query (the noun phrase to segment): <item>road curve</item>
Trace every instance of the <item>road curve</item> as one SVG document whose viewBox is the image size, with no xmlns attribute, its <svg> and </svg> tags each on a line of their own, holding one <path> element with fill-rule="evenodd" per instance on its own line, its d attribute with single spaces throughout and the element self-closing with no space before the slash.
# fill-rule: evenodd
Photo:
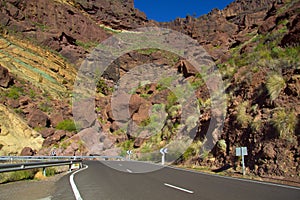
<svg viewBox="0 0 300 200">
<path fill-rule="evenodd" d="M 214 200 L 218 199 L 227 200 L 280 200 L 284 199 L 295 200 L 300 200 L 300 188 L 287 187 L 283 187 L 273 184 L 265 184 L 215 176 L 167 167 L 160 169 L 160 166 L 145 163 L 124 161 L 103 161 L 105 164 L 99 161 L 86 161 L 89 168 L 80 172 L 75 175 L 75 182 L 83 200 L 89 200 L 162 200 Z M 52 199 L 56 199 L 75 200 L 67 175 L 58 182 L 56 191 Z M 145 173 L 141 173 L 146 169 L 148 171 L 154 170 L 156 171 Z"/>
</svg>

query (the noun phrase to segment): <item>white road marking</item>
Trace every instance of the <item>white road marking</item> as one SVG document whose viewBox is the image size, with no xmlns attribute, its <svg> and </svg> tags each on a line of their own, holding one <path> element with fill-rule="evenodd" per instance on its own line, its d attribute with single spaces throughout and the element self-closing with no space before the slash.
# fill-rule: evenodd
<svg viewBox="0 0 300 200">
<path fill-rule="evenodd" d="M 122 164 L 119 164 L 119 166 L 122 166 Z"/>
<path fill-rule="evenodd" d="M 223 176 L 216 174 L 212 174 L 204 172 L 192 170 L 190 169 L 179 168 L 172 166 L 166 166 L 166 167 L 177 170 L 184 171 L 192 173 L 196 173 L 208 176 L 212 176 L 220 178 L 228 179 L 232 180 L 236 180 L 245 182 L 259 184 L 273 186 L 285 188 L 291 189 L 300 190 L 300 188 L 298 187 L 291 186 L 287 185 L 283 185 L 269 182 L 265 182 L 253 180 L 248 179 L 244 178 L 239 178 L 227 176 Z"/>
<path fill-rule="evenodd" d="M 190 190 L 189 190 L 179 187 L 166 183 L 164 183 L 165 186 L 173 188 L 179 190 L 192 194 L 195 192 Z"/>
<path fill-rule="evenodd" d="M 73 192 L 75 196 L 76 200 L 83 200 L 77 187 L 74 181 L 74 175 L 79 172 L 88 168 L 88 166 L 86 166 L 86 167 L 76 171 L 72 174 L 71 174 L 70 178 L 70 182 Z"/>
<path fill-rule="evenodd" d="M 127 170 L 127 172 L 131 173 L 133 172 L 129 169 L 125 169 Z"/>
</svg>

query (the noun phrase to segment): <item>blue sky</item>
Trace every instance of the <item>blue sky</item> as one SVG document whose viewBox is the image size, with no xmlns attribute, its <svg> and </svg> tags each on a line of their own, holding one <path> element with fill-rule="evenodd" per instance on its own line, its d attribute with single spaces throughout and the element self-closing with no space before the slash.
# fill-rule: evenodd
<svg viewBox="0 0 300 200">
<path fill-rule="evenodd" d="M 179 17 L 184 18 L 188 15 L 194 15 L 194 14 L 198 17 L 204 14 L 206 14 L 214 8 L 222 9 L 232 2 L 234 0 L 134 0 L 135 8 L 136 8 L 142 11 L 147 15 L 148 19 L 152 19 L 161 22 L 165 22 L 173 20 Z"/>
</svg>

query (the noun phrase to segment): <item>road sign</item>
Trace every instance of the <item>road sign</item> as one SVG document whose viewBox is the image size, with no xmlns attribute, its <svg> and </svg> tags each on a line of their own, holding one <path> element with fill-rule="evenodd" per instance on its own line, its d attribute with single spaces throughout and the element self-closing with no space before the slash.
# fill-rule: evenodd
<svg viewBox="0 0 300 200">
<path fill-rule="evenodd" d="M 132 151 L 133 150 L 127 150 L 127 154 L 129 155 L 133 154 Z"/>
<path fill-rule="evenodd" d="M 236 156 L 242 156 L 242 167 L 243 175 L 245 175 L 245 167 L 244 156 L 249 154 L 247 152 L 247 147 L 237 147 L 236 150 Z"/>
<path fill-rule="evenodd" d="M 56 156 L 56 151 L 54 150 L 52 150 L 50 154 L 52 156 Z"/>
<path fill-rule="evenodd" d="M 163 166 L 165 162 L 165 154 L 169 152 L 167 150 L 169 149 L 165 148 L 161 148 L 160 151 L 160 152 L 162 155 L 162 162 L 161 162 Z"/>
<path fill-rule="evenodd" d="M 127 152 L 129 160 L 131 159 L 131 155 L 133 154 L 132 150 L 127 150 Z"/>
<path fill-rule="evenodd" d="M 161 148 L 160 151 L 161 154 L 165 154 L 169 152 L 166 151 L 169 149 L 165 148 Z"/>
</svg>

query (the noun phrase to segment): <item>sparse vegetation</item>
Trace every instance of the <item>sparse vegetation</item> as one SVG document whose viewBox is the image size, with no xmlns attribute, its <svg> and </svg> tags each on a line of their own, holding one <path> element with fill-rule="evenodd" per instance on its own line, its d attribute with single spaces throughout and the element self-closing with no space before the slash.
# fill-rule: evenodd
<svg viewBox="0 0 300 200">
<path fill-rule="evenodd" d="M 270 121 L 272 125 L 276 128 L 279 134 L 280 138 L 288 139 L 289 138 L 294 134 L 297 122 L 297 118 L 294 112 L 295 111 L 288 111 L 282 108 L 280 108 L 275 110 Z"/>
<path fill-rule="evenodd" d="M 197 89 L 204 85 L 205 83 L 203 79 L 202 78 L 201 74 L 199 73 L 197 73 L 194 78 L 191 84 L 193 89 Z"/>
<path fill-rule="evenodd" d="M 67 120 L 64 120 L 60 122 L 57 124 L 56 129 L 60 130 L 64 130 L 72 132 L 72 131 L 76 131 L 77 129 L 75 124 L 73 120 L 69 119 L 65 119 Z"/>
<path fill-rule="evenodd" d="M 96 86 L 96 91 L 99 93 L 101 93 L 105 95 L 111 94 L 113 92 L 114 88 L 108 86 L 103 78 L 101 78 L 97 81 Z"/>
<path fill-rule="evenodd" d="M 132 140 L 127 140 L 123 142 L 118 145 L 119 146 L 124 150 L 129 150 L 133 148 L 133 145 L 134 141 Z"/>
<path fill-rule="evenodd" d="M 24 90 L 24 89 L 20 87 L 12 86 L 9 90 L 7 94 L 6 92 L 6 97 L 13 99 L 18 99 L 22 94 L 23 96 Z"/>
<path fill-rule="evenodd" d="M 16 171 L 4 173 L 0 173 L 0 183 L 14 182 L 16 181 L 25 180 L 34 179 L 34 177 L 38 170 L 36 169 L 32 169 L 34 170 L 26 170 Z"/>
<path fill-rule="evenodd" d="M 184 160 L 187 160 L 193 156 L 199 155 L 201 149 L 202 143 L 201 141 L 194 141 L 187 149 L 183 154 L 182 157 Z"/>
<path fill-rule="evenodd" d="M 244 102 L 238 105 L 236 111 L 237 111 L 237 115 L 236 117 L 239 124 L 244 127 L 248 126 L 248 125 L 252 120 L 252 116 L 247 113 L 247 109 L 249 105 L 249 102 L 248 101 L 244 101 Z"/>
<path fill-rule="evenodd" d="M 226 141 L 223 139 L 222 139 L 217 142 L 217 146 L 221 151 L 225 152 L 227 147 Z"/>
<path fill-rule="evenodd" d="M 57 173 L 55 168 L 53 167 L 48 167 L 45 169 L 46 175 L 47 176 L 53 176 Z"/>
<path fill-rule="evenodd" d="M 140 49 L 136 51 L 139 53 L 145 55 L 150 55 L 155 52 L 159 51 L 159 49 L 151 48 L 147 49 Z"/>
<path fill-rule="evenodd" d="M 46 102 L 43 102 L 39 104 L 38 108 L 42 111 L 46 113 L 50 113 L 52 111 L 52 107 L 51 107 L 50 103 Z"/>
<path fill-rule="evenodd" d="M 84 42 L 79 40 L 76 40 L 75 44 L 78 46 L 80 46 L 84 48 L 86 50 L 93 48 L 95 48 L 98 44 L 98 42 L 90 42 L 92 41 L 88 42 Z"/>
<path fill-rule="evenodd" d="M 274 74 L 270 75 L 266 83 L 266 86 L 268 90 L 271 100 L 273 101 L 278 97 L 280 93 L 286 86 L 285 79 L 284 81 L 283 77 L 277 74 Z"/>
</svg>

